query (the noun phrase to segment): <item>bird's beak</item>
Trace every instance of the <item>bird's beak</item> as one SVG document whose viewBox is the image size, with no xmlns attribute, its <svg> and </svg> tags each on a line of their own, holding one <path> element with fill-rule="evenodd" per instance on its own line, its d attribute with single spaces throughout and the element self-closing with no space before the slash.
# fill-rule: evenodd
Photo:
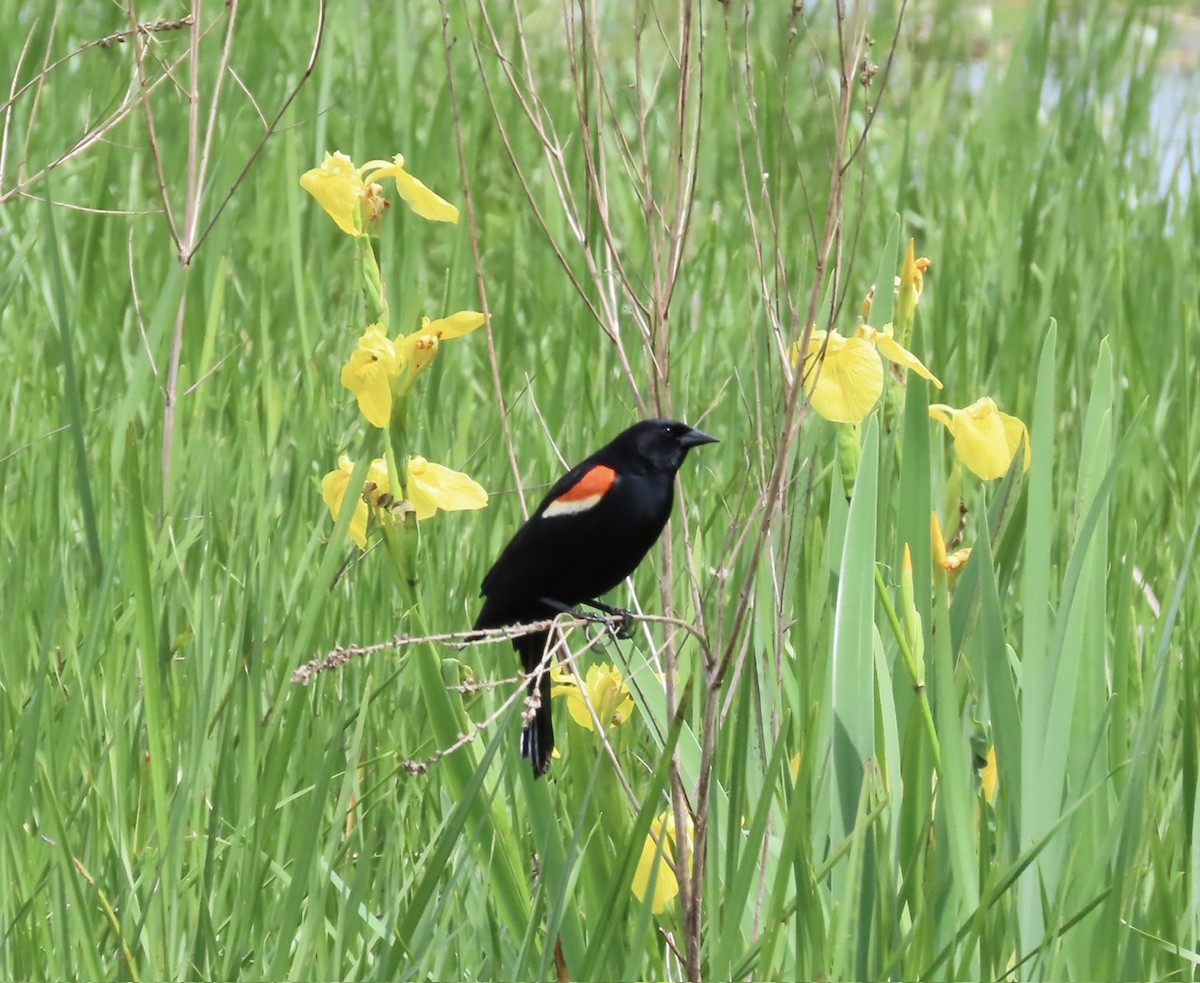
<svg viewBox="0 0 1200 983">
<path fill-rule="evenodd" d="M 679 442 L 681 447 L 688 448 L 704 444 L 719 442 L 719 439 L 698 429 L 692 428 L 690 432 L 683 436 Z"/>
</svg>

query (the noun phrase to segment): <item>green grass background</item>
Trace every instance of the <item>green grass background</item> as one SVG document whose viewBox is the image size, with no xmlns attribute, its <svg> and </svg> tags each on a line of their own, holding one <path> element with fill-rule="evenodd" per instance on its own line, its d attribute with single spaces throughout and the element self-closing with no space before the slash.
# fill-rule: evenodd
<svg viewBox="0 0 1200 983">
<path fill-rule="evenodd" d="M 1038 4 L 1002 9 L 990 37 L 958 3 L 911 4 L 870 139 L 850 173 L 837 296 L 843 332 L 872 282 L 887 286 L 908 235 L 932 261 L 913 346 L 947 385 L 937 398 L 919 381 L 864 428 L 865 459 L 847 508 L 830 423 L 805 419 L 782 511 L 758 569 L 723 562 L 768 474 L 782 416 L 783 372 L 765 308 L 789 295 L 806 299 L 829 178 L 836 53 L 831 4 L 789 21 L 785 5 L 703 5 L 704 84 L 694 209 L 670 320 L 671 410 L 723 439 L 688 460 L 673 530 L 676 582 L 663 586 L 658 552 L 634 578 L 642 604 L 693 613 L 678 557 L 692 557 L 711 637 L 745 649 L 746 665 L 721 695 L 701 933 L 704 975 L 713 978 L 1194 979 L 1200 962 L 1197 809 L 1200 579 L 1196 576 L 1200 210 L 1196 106 L 1179 111 L 1196 69 L 1185 17 L 1170 6 Z M 572 979 L 680 979 L 684 933 L 677 906 L 656 917 L 627 888 L 673 752 L 694 782 L 705 701 L 696 647 L 679 641 L 681 683 L 695 694 L 669 734 L 648 700 L 612 738 L 643 809 L 622 798 L 606 757 L 560 715 L 566 755 L 552 781 L 531 785 L 510 717 L 422 776 L 400 767 L 435 751 L 428 655 L 382 651 L 299 688 L 292 670 L 338 643 L 372 643 L 411 628 L 380 557 L 335 539 L 318 483 L 340 452 L 378 454 L 337 374 L 363 327 L 353 248 L 296 182 L 329 149 L 364 160 L 404 152 L 415 174 L 462 206 L 455 117 L 462 133 L 501 387 L 528 495 L 575 461 L 637 417 L 637 403 L 606 340 L 545 239 L 497 124 L 555 238 L 568 234 L 539 146 L 485 39 L 477 6 L 449 4 L 449 56 L 435 5 L 333 5 L 315 69 L 185 270 L 169 235 L 142 112 L 27 185 L 137 86 L 131 43 L 87 47 L 8 103 L 0 224 L 0 363 L 5 379 L 0 526 L 0 976 L 32 979 L 549 978 L 558 939 Z M 483 333 L 447 344 L 419 397 L 414 452 L 469 472 L 494 494 L 488 510 L 439 516 L 422 529 L 424 614 L 436 632 L 469 626 L 482 573 L 521 520 Z M 204 227 L 305 68 L 316 23 L 314 4 L 242 4 L 199 216 Z M 382 245 L 395 329 L 480 303 L 469 225 L 429 227 L 397 207 L 388 212 Z M 3 6 L 0 78 L 24 83 L 81 45 L 128 28 L 128 14 L 108 3 Z M 929 400 L 962 406 L 986 394 L 1031 426 L 1034 469 L 988 486 L 955 469 L 950 441 L 923 418 Z M 513 21 L 492 10 L 502 49 L 535 74 L 576 180 L 583 171 L 559 6 L 528 4 L 522 54 Z M 621 100 L 635 84 L 634 24 L 665 91 L 675 84 L 666 51 L 680 29 L 674 5 L 596 11 L 597 63 Z M 898 605 L 902 543 L 912 543 L 937 755 L 882 600 Z M 167 195 L 183 215 L 188 147 L 185 62 L 152 102 Z M 927 574 L 929 508 L 952 526 L 961 496 L 972 558 L 947 607 Z M 615 173 L 611 216 L 634 279 L 649 278 L 652 260 L 640 201 Z M 179 298 L 187 297 L 170 470 L 162 469 L 166 380 Z M 742 190 L 751 82 L 778 234 L 767 233 L 756 166 Z M 500 646 L 443 652 L 484 680 L 513 674 L 512 653 Z M 208 4 L 199 80 L 206 97 L 218 70 L 225 11 Z M 674 107 L 660 99 L 645 137 L 653 165 L 668 174 Z M 187 29 L 155 33 L 146 58 L 151 76 L 187 53 Z M 656 684 L 641 642 L 607 650 L 652 693 Z M 993 807 L 978 792 L 977 758 L 994 743 L 1001 781 Z M 865 22 L 882 62 L 898 11 L 881 2 Z M 742 636 L 719 636 L 742 588 L 755 599 Z M 509 690 L 467 696 L 465 713 L 481 721 Z M 762 290 L 753 242 L 782 273 Z M 578 246 L 566 245 L 567 263 L 595 298 Z M 640 381 L 654 371 L 634 338 L 631 368 Z"/>
</svg>

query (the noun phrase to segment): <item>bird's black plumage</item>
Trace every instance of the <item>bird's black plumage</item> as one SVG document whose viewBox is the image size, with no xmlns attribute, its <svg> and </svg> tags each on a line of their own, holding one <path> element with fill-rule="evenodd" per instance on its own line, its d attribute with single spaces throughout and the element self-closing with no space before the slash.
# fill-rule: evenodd
<svg viewBox="0 0 1200 983">
<path fill-rule="evenodd" d="M 474 627 L 491 628 L 552 618 L 563 609 L 597 600 L 633 572 L 659 537 L 672 510 L 674 479 L 690 448 L 718 439 L 677 421 L 658 419 L 638 422 L 560 478 L 525 524 L 516 533 L 483 580 L 481 594 L 486 599 Z M 542 673 L 539 686 L 540 706 L 522 736 L 522 754 L 530 759 L 536 778 L 548 769 L 554 744 L 548 671 Z M 527 674 L 535 671 L 544 658 L 550 632 L 537 632 L 513 640 Z"/>
</svg>

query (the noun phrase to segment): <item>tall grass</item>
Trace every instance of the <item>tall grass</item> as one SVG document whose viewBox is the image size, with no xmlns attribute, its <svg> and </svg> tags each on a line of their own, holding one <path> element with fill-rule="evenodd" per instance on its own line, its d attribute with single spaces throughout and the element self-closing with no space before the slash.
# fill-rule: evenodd
<svg viewBox="0 0 1200 983">
<path fill-rule="evenodd" d="M 990 32 L 958 4 L 833 6 L 487 4 L 446 4 L 381 6 L 359 16 L 299 3 L 176 6 L 138 32 L 119 8 L 98 4 L 3 7 L 0 169 L 0 364 L 6 369 L 0 706 L 0 965 L 4 978 L 1192 979 L 1197 966 L 1197 539 L 1200 201 L 1194 153 L 1197 114 L 1159 119 L 1191 90 L 1171 42 L 1196 24 L 1168 7 L 1045 3 L 1004 9 Z M 330 649 L 418 633 L 378 551 L 362 554 L 333 529 L 318 483 L 340 454 L 378 454 L 337 374 L 365 325 L 352 248 L 296 181 L 334 148 L 362 160 L 404 152 L 414 173 L 464 208 L 461 223 L 433 231 L 391 208 L 380 242 L 396 325 L 479 304 L 491 325 L 442 352 L 418 398 L 414 451 L 469 472 L 493 492 L 487 511 L 442 514 L 422 526 L 421 600 L 431 632 L 469 627 L 481 575 L 549 481 L 640 415 L 673 413 L 722 438 L 688 461 L 665 544 L 613 599 L 649 615 L 630 642 L 569 636 L 580 666 L 613 661 L 628 680 L 637 709 L 602 741 L 556 709 L 563 755 L 543 782 L 517 756 L 516 661 L 507 646 L 386 646 L 296 686 L 293 670 Z M 811 329 L 850 331 L 873 284 L 872 324 L 891 320 L 893 279 L 910 236 L 931 260 L 912 347 L 946 385 L 893 384 L 858 436 L 862 462 L 844 475 L 837 428 L 811 411 L 785 351 Z M 1029 424 L 1033 467 L 984 483 L 960 466 L 928 403 L 962 406 L 985 394 Z M 653 821 L 669 813 L 692 840 L 656 869 L 682 889 L 660 915 L 630 890 Z M 930 511 L 973 552 L 953 585 L 931 564 Z M 990 749 L 999 778 L 993 798 L 980 779 Z"/>
</svg>

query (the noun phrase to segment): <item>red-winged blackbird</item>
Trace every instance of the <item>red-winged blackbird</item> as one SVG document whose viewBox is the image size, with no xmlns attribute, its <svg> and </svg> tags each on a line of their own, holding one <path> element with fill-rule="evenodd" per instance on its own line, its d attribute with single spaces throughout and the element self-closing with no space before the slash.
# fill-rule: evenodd
<svg viewBox="0 0 1200 983">
<path fill-rule="evenodd" d="M 474 628 L 492 628 L 547 619 L 585 603 L 612 615 L 621 611 L 597 600 L 632 573 L 659 537 L 669 517 L 673 502 L 674 479 L 689 449 L 718 439 L 678 421 L 655 419 L 635 424 L 559 479 L 526 523 L 520 528 L 481 583 L 485 601 Z M 550 702 L 549 667 L 528 682 L 531 695 L 536 685 L 541 699 L 533 720 L 522 732 L 521 753 L 530 760 L 536 778 L 549 768 L 554 742 Z M 550 632 L 541 631 L 512 640 L 527 674 L 534 674 L 546 654 Z"/>
</svg>

